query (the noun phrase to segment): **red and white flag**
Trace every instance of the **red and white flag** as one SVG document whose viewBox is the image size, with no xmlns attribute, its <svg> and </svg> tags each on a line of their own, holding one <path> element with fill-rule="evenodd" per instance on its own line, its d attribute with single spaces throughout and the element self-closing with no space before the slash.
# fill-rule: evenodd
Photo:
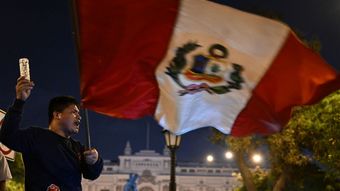
<svg viewBox="0 0 340 191">
<path fill-rule="evenodd" d="M 224 133 L 236 136 L 243 136 L 251 134 L 269 134 L 278 131 L 288 122 L 292 106 L 312 103 L 340 87 L 339 79 L 335 70 L 320 57 L 301 43 L 289 27 L 279 22 L 204 0 L 161 0 L 147 0 L 143 1 L 131 0 L 112 1 L 106 0 L 94 3 L 88 0 L 80 0 L 78 5 L 80 32 L 80 65 L 82 101 L 85 107 L 110 116 L 125 118 L 136 118 L 153 113 L 161 126 L 177 134 L 182 134 L 201 127 L 212 126 Z"/>
<path fill-rule="evenodd" d="M 15 156 L 15 152 L 4 145 L 0 142 L 0 152 L 2 152 L 5 157 L 10 160 L 14 161 Z M 6 113 L 6 112 L 0 109 L 0 130 L 1 128 L 1 124 L 2 126 L 3 119 Z"/>
</svg>

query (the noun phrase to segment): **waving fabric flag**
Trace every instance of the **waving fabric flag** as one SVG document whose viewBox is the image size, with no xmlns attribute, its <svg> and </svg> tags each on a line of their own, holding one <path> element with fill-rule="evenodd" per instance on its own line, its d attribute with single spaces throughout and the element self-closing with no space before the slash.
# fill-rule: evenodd
<svg viewBox="0 0 340 191">
<path fill-rule="evenodd" d="M 77 0 L 80 35 L 80 75 L 82 103 L 88 108 L 101 113 L 116 117 L 129 118 L 137 118 L 147 114 L 151 115 L 155 110 L 159 93 L 156 80 L 154 73 L 157 66 L 165 54 L 173 29 L 177 15 L 177 10 L 180 3 L 176 0 L 162 0 L 161 4 L 159 0 L 145 0 L 141 1 L 135 0 L 102 0 L 98 1 L 86 0 Z"/>
<path fill-rule="evenodd" d="M 224 133 L 236 136 L 243 136 L 251 134 L 267 134 L 279 131 L 288 122 L 292 106 L 312 103 L 340 87 L 340 82 L 336 72 L 318 55 L 304 46 L 290 29 L 282 23 L 240 11 L 226 6 L 203 0 L 183 0 L 179 2 L 174 0 L 149 0 L 141 1 L 133 0 L 111 1 L 107 0 L 95 3 L 88 0 L 80 0 L 78 4 L 81 46 L 80 51 L 81 93 L 84 106 L 95 111 L 111 116 L 133 119 L 153 113 L 161 126 L 177 134 L 182 134 L 201 127 L 212 126 Z"/>
</svg>

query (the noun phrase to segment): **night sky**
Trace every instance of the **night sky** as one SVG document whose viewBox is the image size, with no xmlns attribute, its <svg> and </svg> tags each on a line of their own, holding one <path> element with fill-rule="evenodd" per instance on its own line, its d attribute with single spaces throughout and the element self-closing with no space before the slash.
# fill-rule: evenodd
<svg viewBox="0 0 340 191">
<path fill-rule="evenodd" d="M 68 0 L 41 0 L 27 1 L 12 0 L 0 2 L 0 13 L 1 24 L 0 33 L 0 64 L 1 68 L 0 87 L 0 109 L 6 110 L 15 97 L 15 89 L 16 80 L 19 74 L 18 61 L 19 57 L 28 57 L 30 60 L 31 78 L 36 85 L 26 105 L 23 122 L 23 126 L 33 125 L 47 127 L 47 105 L 50 98 L 60 95 L 72 95 L 79 98 L 79 77 L 76 58 L 76 50 L 74 44 L 69 4 Z M 278 0 L 274 1 L 264 0 L 215 0 L 219 2 L 243 10 L 255 10 L 270 11 L 275 13 L 291 26 L 303 32 L 309 37 L 318 37 L 322 44 L 321 56 L 330 64 L 338 70 L 340 69 L 340 58 L 339 54 L 340 46 L 340 2 L 336 0 L 323 1 L 319 0 L 302 0 L 298 1 L 288 0 Z M 162 130 L 152 118 L 148 117 L 138 120 L 126 120 L 116 119 L 90 112 L 89 116 L 91 131 L 92 145 L 97 148 L 104 159 L 117 159 L 117 155 L 122 154 L 125 144 L 129 140 L 134 152 L 146 148 L 146 125 L 150 125 L 150 149 L 162 152 L 164 145 Z M 178 161 L 203 161 L 208 153 L 214 154 L 218 161 L 223 161 L 224 148 L 209 143 L 208 137 L 211 131 L 207 128 L 184 134 L 181 146 L 178 152 Z M 75 138 L 84 143 L 84 131 L 82 130 Z"/>
</svg>

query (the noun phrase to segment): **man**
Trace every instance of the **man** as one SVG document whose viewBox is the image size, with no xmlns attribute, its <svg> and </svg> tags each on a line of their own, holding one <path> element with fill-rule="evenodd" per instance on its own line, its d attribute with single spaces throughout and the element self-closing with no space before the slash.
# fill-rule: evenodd
<svg viewBox="0 0 340 191">
<path fill-rule="evenodd" d="M 6 189 L 6 181 L 13 178 L 12 177 L 6 158 L 0 150 L 0 191 L 5 191 Z"/>
<path fill-rule="evenodd" d="M 79 114 L 78 104 L 74 98 L 66 96 L 57 97 L 52 99 L 49 104 L 48 112 L 49 118 L 49 128 L 47 129 L 32 127 L 25 129 L 19 129 L 19 125 L 22 117 L 23 106 L 30 94 L 34 86 L 33 82 L 25 79 L 24 77 L 20 77 L 17 82 L 16 89 L 16 99 L 13 104 L 9 109 L 4 119 L 0 133 L 0 141 L 10 148 L 22 153 L 25 167 L 25 191 L 32 191 L 58 190 L 65 191 L 81 191 L 81 177 L 93 180 L 99 176 L 103 167 L 103 160 L 98 156 L 98 152 L 95 149 L 87 150 L 78 142 L 70 137 L 78 132 L 81 118 Z"/>
</svg>

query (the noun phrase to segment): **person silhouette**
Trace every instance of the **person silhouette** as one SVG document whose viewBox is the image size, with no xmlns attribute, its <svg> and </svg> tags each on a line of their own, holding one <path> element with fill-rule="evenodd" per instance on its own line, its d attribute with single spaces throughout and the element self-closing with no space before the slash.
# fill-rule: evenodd
<svg viewBox="0 0 340 191">
<path fill-rule="evenodd" d="M 130 174 L 129 175 L 129 180 L 127 182 L 124 187 L 124 191 L 138 191 L 137 188 L 136 182 L 139 176 L 140 175 L 132 173 Z"/>
</svg>

